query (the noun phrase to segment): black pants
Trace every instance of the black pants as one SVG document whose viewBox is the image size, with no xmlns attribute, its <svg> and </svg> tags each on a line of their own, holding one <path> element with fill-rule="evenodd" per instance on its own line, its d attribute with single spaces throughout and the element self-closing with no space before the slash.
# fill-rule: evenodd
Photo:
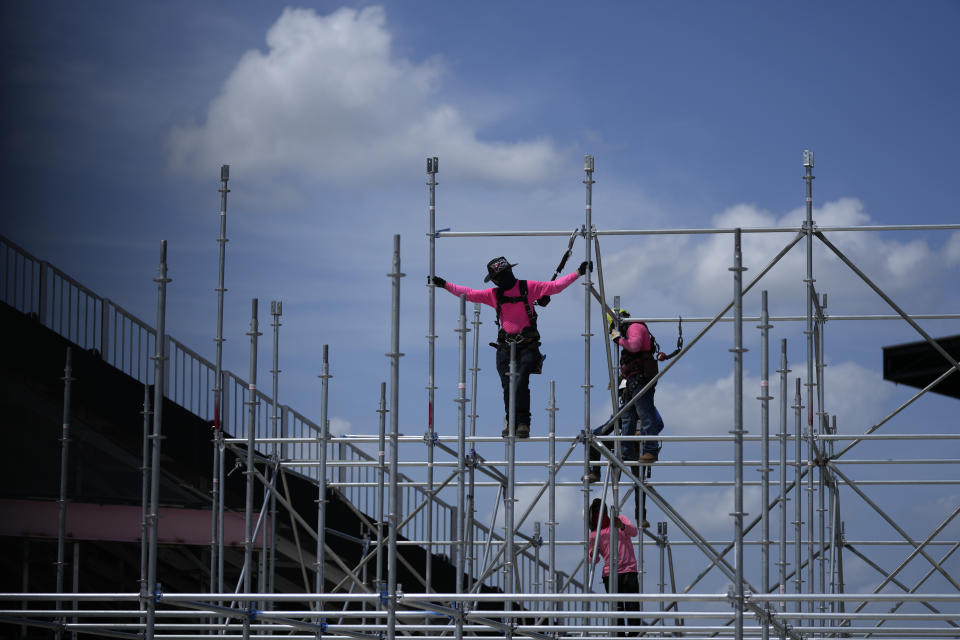
<svg viewBox="0 0 960 640">
<path fill-rule="evenodd" d="M 618 574 L 618 593 L 640 593 L 639 587 L 638 574 L 635 572 Z M 639 601 L 617 601 L 617 611 L 640 611 Z M 616 623 L 620 626 L 635 625 L 642 625 L 645 623 L 639 618 L 618 618 Z M 608 593 L 610 594 L 609 577 L 603 577 L 603 583 Z M 639 634 L 636 632 L 632 632 L 628 634 L 624 632 L 619 632 L 618 637 L 635 636 Z"/>
<path fill-rule="evenodd" d="M 542 364 L 542 357 L 536 343 L 530 342 L 516 345 L 516 404 L 515 425 L 523 424 L 530 425 L 531 416 L 530 411 L 530 401 L 529 378 L 532 373 L 538 373 Z M 510 348 L 498 348 L 496 354 L 496 366 L 502 383 L 505 412 L 505 418 L 509 419 L 510 376 Z"/>
</svg>

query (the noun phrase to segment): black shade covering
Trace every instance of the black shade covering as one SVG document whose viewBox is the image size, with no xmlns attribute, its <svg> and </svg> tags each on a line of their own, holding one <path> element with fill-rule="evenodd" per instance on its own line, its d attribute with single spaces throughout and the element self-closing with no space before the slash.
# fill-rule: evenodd
<svg viewBox="0 0 960 640">
<path fill-rule="evenodd" d="M 883 347 L 883 376 L 885 380 L 918 388 L 924 388 L 947 370 L 952 365 L 937 350 L 925 341 Z M 960 372 L 956 372 L 939 383 L 931 391 L 960 399 Z M 935 339 L 937 343 L 950 354 L 953 359 L 960 361 L 960 335 Z"/>
</svg>

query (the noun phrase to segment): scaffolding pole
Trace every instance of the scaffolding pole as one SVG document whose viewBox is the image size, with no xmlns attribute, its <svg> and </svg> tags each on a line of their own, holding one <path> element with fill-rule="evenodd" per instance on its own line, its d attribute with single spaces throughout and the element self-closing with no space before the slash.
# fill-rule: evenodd
<svg viewBox="0 0 960 640">
<path fill-rule="evenodd" d="M 243 591 L 249 594 L 252 590 L 253 554 L 254 543 L 253 524 L 255 466 L 254 460 L 256 421 L 256 414 L 258 401 L 256 395 L 258 338 L 261 334 L 258 329 L 258 299 L 254 298 L 251 304 L 250 330 L 247 334 L 250 338 L 249 359 L 249 381 L 247 391 L 247 443 L 245 453 L 246 466 L 244 531 Z M 243 630 L 244 640 L 248 639 L 250 632 L 250 619 L 247 615 L 243 620 Z"/>
<path fill-rule="evenodd" d="M 221 166 L 220 206 L 219 221 L 220 234 L 217 241 L 219 249 L 217 299 L 217 321 L 215 343 L 216 354 L 215 359 L 213 398 L 214 409 L 212 446 L 213 460 L 211 470 L 211 533 L 210 556 L 210 592 L 223 593 L 223 519 L 224 507 L 222 491 L 223 477 L 223 439 L 221 403 L 223 386 L 222 364 L 225 281 L 225 266 L 227 199 L 230 166 L 225 164 Z"/>
<path fill-rule="evenodd" d="M 389 523 L 388 560 L 387 568 L 388 586 L 386 594 L 387 608 L 388 613 L 386 635 L 387 640 L 396 640 L 397 600 L 397 583 L 396 579 L 398 526 L 400 518 L 400 493 L 397 485 L 398 475 L 398 446 L 399 368 L 399 359 L 403 354 L 399 352 L 400 280 L 405 274 L 401 273 L 400 235 L 393 235 L 393 271 L 388 275 L 392 280 L 391 321 L 391 351 L 387 354 L 390 359 L 391 397 L 390 402 L 391 430 L 390 475 L 390 504 L 388 516 Z"/>
<path fill-rule="evenodd" d="M 159 588 L 157 579 L 159 507 L 160 493 L 160 469 L 162 434 L 162 414 L 167 364 L 165 324 L 166 316 L 166 286 L 171 281 L 167 276 L 167 244 L 164 239 L 161 243 L 161 250 L 158 276 L 154 280 L 157 284 L 157 320 L 154 363 L 154 396 L 153 427 L 151 438 L 151 464 L 148 545 L 147 600 L 146 640 L 153 640 L 155 636 L 156 595 Z"/>
<path fill-rule="evenodd" d="M 734 594 L 735 624 L 734 635 L 738 640 L 743 637 L 744 581 L 743 556 L 743 520 L 744 516 L 743 493 L 743 380 L 743 356 L 744 352 L 742 330 L 742 272 L 745 270 L 742 265 L 741 236 L 738 228 L 734 236 L 734 264 L 732 269 L 734 278 L 734 311 L 736 319 L 734 323 L 734 399 L 734 414 L 733 418 L 735 487 L 734 510 L 735 571 Z M 762 506 L 766 512 L 766 503 Z"/>
<path fill-rule="evenodd" d="M 435 274 L 436 252 L 436 204 L 435 197 L 437 181 L 438 157 L 427 158 L 427 173 L 430 178 L 429 185 L 429 255 L 428 294 L 428 393 L 427 430 L 424 435 L 427 461 L 426 467 L 428 496 L 433 500 L 434 490 L 435 427 L 434 423 L 435 393 L 437 388 L 435 382 L 435 345 L 436 337 L 435 320 L 435 287 L 431 281 Z M 434 526 L 433 519 L 433 508 L 428 508 L 426 515 L 427 542 L 426 546 L 425 569 L 426 591 L 432 590 L 433 545 Z"/>
<path fill-rule="evenodd" d="M 63 592 L 63 585 L 65 562 L 65 552 L 67 521 L 67 504 L 69 465 L 69 451 L 71 416 L 71 394 L 73 378 L 72 373 L 72 347 L 68 346 L 65 351 L 65 359 L 64 374 L 62 380 L 64 384 L 63 397 L 61 443 L 58 509 L 58 525 L 56 571 L 56 592 Z M 60 640 L 60 630 L 55 633 L 56 639 Z M 57 609 L 61 607 L 63 603 L 57 601 Z"/>
<path fill-rule="evenodd" d="M 781 594 L 786 592 L 786 575 L 789 564 L 787 557 L 787 476 L 788 414 L 788 374 L 792 371 L 788 368 L 787 347 L 787 339 L 781 339 L 781 350 L 780 367 L 777 371 L 780 375 L 779 395 L 780 413 L 779 458 L 778 478 L 779 482 L 779 555 L 778 564 L 779 570 L 778 589 Z M 781 601 L 779 606 L 785 611 L 785 603 Z M 779 637 L 783 640 L 783 633 Z"/>
<path fill-rule="evenodd" d="M 770 511 L 767 507 L 770 503 L 770 474 L 772 470 L 769 458 L 769 403 L 773 398 L 769 392 L 769 330 L 773 327 L 769 322 L 767 289 L 761 292 L 761 322 L 758 327 L 761 331 L 761 379 L 759 399 L 761 403 L 761 489 L 762 518 L 761 545 L 761 586 L 763 593 L 770 593 Z M 769 640 L 769 626 L 765 617 L 762 622 L 762 640 Z"/>
<path fill-rule="evenodd" d="M 273 442 L 271 448 L 272 483 L 265 490 L 265 499 L 269 499 L 269 525 L 263 543 L 265 574 L 261 590 L 272 594 L 275 588 L 276 558 L 276 533 L 277 511 L 275 492 L 277 475 L 279 470 L 280 454 L 278 447 L 279 442 Z M 272 376 L 272 396 L 270 421 L 271 425 L 271 437 L 275 439 L 279 438 L 280 414 L 280 407 L 278 398 L 279 388 L 279 332 L 281 324 L 280 319 L 282 315 L 282 301 L 271 301 L 271 310 L 273 334 L 273 362 L 270 372 Z"/>
<path fill-rule="evenodd" d="M 318 376 L 321 380 L 321 414 L 319 444 L 320 467 L 317 479 L 318 485 L 317 510 L 317 538 L 315 584 L 314 588 L 317 593 L 325 593 L 326 535 L 327 530 L 326 521 L 327 489 L 327 460 L 329 441 L 329 425 L 328 414 L 329 392 L 329 381 L 331 377 L 329 370 L 329 345 L 324 344 L 322 354 L 322 373 Z"/>
</svg>

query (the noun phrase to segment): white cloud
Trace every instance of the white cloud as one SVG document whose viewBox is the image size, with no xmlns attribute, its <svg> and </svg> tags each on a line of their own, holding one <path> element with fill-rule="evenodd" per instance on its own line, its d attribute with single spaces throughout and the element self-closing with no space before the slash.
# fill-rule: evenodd
<svg viewBox="0 0 960 640">
<path fill-rule="evenodd" d="M 624 304 L 638 315 L 665 315 L 650 313 L 650 309 L 680 310 L 689 315 L 700 313 L 713 315 L 733 299 L 733 281 L 729 270 L 733 263 L 733 242 L 730 234 L 716 234 L 703 239 L 699 236 L 671 236 L 643 238 L 605 257 L 607 292 L 614 293 L 644 291 L 643 300 L 624 298 Z M 864 232 L 836 232 L 827 236 L 854 264 L 898 303 L 933 305 L 943 298 L 930 283 L 942 283 L 949 288 L 956 280 L 943 267 L 960 264 L 960 234 L 953 234 L 941 250 L 931 247 L 926 240 L 915 238 L 911 240 L 888 239 L 883 234 Z M 818 291 L 843 302 L 844 308 L 835 313 L 850 313 L 870 308 L 872 312 L 891 312 L 875 293 L 824 245 L 815 239 L 815 278 Z M 803 307 L 806 251 L 802 240 L 754 287 L 754 293 L 764 289 L 770 291 L 771 305 L 786 313 Z M 737 204 L 713 218 L 714 228 L 799 227 L 806 214 L 800 208 L 779 216 L 750 204 Z M 745 287 L 793 237 L 788 232 L 742 235 L 743 264 L 747 269 L 743 282 Z M 840 198 L 814 210 L 814 220 L 819 227 L 863 225 L 872 221 L 858 198 Z M 636 302 L 643 302 L 644 308 L 632 309 Z M 906 308 L 908 312 L 920 312 L 928 309 Z"/>
<path fill-rule="evenodd" d="M 574 531 L 578 530 L 583 520 L 583 503 L 580 489 L 572 487 L 558 487 L 556 493 L 556 521 L 564 524 L 575 523 Z M 532 531 L 534 522 L 549 523 L 549 507 L 548 494 L 546 494 L 538 501 L 524 525 L 524 530 Z M 529 507 L 531 502 L 537 495 L 539 488 L 524 486 L 516 489 L 516 513 L 518 519 Z M 542 533 L 546 538 L 546 527 L 542 524 Z"/>
<path fill-rule="evenodd" d="M 944 247 L 943 253 L 945 261 L 949 265 L 955 265 L 960 264 L 960 232 L 953 232 Z"/>
<path fill-rule="evenodd" d="M 342 436 L 350 433 L 352 426 L 348 420 L 338 417 L 331 417 L 329 420 L 329 431 L 331 436 Z"/>
<path fill-rule="evenodd" d="M 698 533 L 708 539 L 714 536 L 729 536 L 733 528 L 733 519 L 730 514 L 734 511 L 735 492 L 733 487 L 719 489 L 703 488 L 695 492 L 684 492 L 671 501 L 672 506 L 683 516 Z M 744 505 L 747 512 L 759 513 L 760 490 L 756 487 L 745 487 L 744 492 Z"/>
<path fill-rule="evenodd" d="M 272 172 L 295 172 L 316 180 L 368 179 L 372 175 L 394 173 L 397 167 L 419 166 L 428 153 L 452 158 L 444 173 L 465 174 L 475 179 L 527 183 L 544 178 L 557 162 L 557 151 L 549 138 L 517 141 L 483 141 L 458 107 L 442 101 L 438 91 L 444 68 L 436 59 L 418 63 L 395 57 L 383 7 L 370 7 L 360 10 L 344 8 L 322 17 L 310 9 L 286 9 L 266 34 L 267 51 L 250 50 L 240 60 L 209 107 L 204 124 L 176 128 L 170 136 L 172 165 L 177 168 L 207 168 L 226 162 L 242 169 Z"/>
<path fill-rule="evenodd" d="M 664 417 L 666 428 L 664 435 L 686 435 L 725 434 L 732 428 L 733 408 L 733 372 L 724 377 L 695 384 L 683 385 L 670 382 L 660 382 L 657 387 L 656 403 Z M 837 416 L 838 430 L 843 433 L 856 433 L 864 431 L 887 413 L 889 401 L 895 388 L 882 380 L 882 373 L 850 361 L 828 365 L 824 371 L 826 396 L 825 407 L 828 413 Z M 744 394 L 744 423 L 749 428 L 757 422 L 758 404 L 746 404 L 756 396 L 760 386 L 760 377 L 745 375 L 743 384 Z M 794 399 L 793 379 L 806 380 L 805 366 L 791 366 L 788 388 L 788 403 L 792 407 Z M 771 370 L 770 393 L 774 398 L 771 402 L 771 420 L 776 422 L 776 409 L 779 405 L 779 376 Z M 793 408 L 788 421 L 793 424 Z M 806 390 L 802 397 L 806 403 Z"/>
<path fill-rule="evenodd" d="M 916 520 L 922 522 L 930 522 L 938 524 L 947 517 L 954 513 L 960 506 L 960 494 L 941 495 L 932 500 L 925 502 L 921 501 L 915 502 L 912 506 L 913 515 Z M 960 531 L 960 521 L 956 515 L 941 534 L 941 538 L 956 537 L 956 532 Z"/>
</svg>

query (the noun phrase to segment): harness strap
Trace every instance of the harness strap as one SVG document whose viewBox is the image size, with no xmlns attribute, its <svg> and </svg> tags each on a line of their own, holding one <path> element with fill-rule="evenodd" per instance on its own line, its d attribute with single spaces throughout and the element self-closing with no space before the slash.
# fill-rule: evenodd
<svg viewBox="0 0 960 640">
<path fill-rule="evenodd" d="M 658 372 L 657 359 L 657 354 L 659 351 L 659 346 L 653 334 L 649 332 L 649 328 L 644 322 L 640 322 L 648 331 L 650 338 L 651 348 L 648 350 L 633 352 L 623 349 L 621 352 L 621 375 L 625 378 L 629 378 L 639 373 L 647 377 L 652 377 Z"/>
<path fill-rule="evenodd" d="M 496 309 L 496 322 L 497 326 L 502 328 L 501 320 L 502 305 L 506 303 L 523 303 L 525 307 L 526 313 L 532 327 L 536 329 L 537 314 L 528 300 L 528 289 L 526 280 L 519 280 L 519 296 L 506 296 L 500 288 L 496 288 L 495 292 L 497 304 Z"/>
</svg>

